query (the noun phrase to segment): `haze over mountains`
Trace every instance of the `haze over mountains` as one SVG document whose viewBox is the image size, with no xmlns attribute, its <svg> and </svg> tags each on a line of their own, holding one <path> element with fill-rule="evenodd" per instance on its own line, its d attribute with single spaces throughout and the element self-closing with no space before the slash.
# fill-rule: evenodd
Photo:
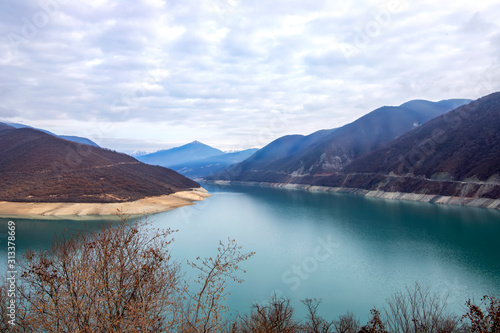
<svg viewBox="0 0 500 333">
<path fill-rule="evenodd" d="M 167 167 L 191 162 L 218 155 L 224 154 L 224 152 L 218 149 L 209 146 L 197 141 L 192 142 L 182 146 L 164 150 L 162 150 L 149 154 L 136 156 L 137 159 L 145 163 Z"/>
<path fill-rule="evenodd" d="M 21 125 L 17 128 L 0 122 L 0 181 L 4 187 L 0 200 L 37 202 L 119 202 L 165 194 L 200 186 L 185 176 L 195 179 L 313 185 L 393 192 L 415 193 L 500 199 L 500 93 L 494 93 L 471 103 L 467 100 L 459 99 L 431 102 L 423 100 L 414 100 L 395 107 L 382 107 L 340 128 L 318 131 L 309 135 L 290 135 L 279 138 L 261 149 L 250 149 L 233 153 L 226 153 L 197 141 L 178 147 L 140 156 L 135 158 L 91 145 L 77 143 Z M 164 167 L 170 167 L 181 174 Z"/>
<path fill-rule="evenodd" d="M 1 123 L 0 121 L 0 130 L 10 129 L 14 129 L 15 128 L 4 123 Z"/>
<path fill-rule="evenodd" d="M 407 191 L 409 186 L 418 193 L 432 193 L 437 192 L 447 195 L 471 197 L 500 198 L 500 93 L 494 93 L 459 108 L 439 117 L 395 140 L 385 147 L 365 155 L 346 167 L 345 172 L 354 174 L 369 173 L 387 176 L 377 184 L 373 184 L 369 187 L 395 191 Z"/>
<path fill-rule="evenodd" d="M 470 101 L 454 99 L 437 102 L 418 100 L 405 103 L 398 107 L 382 107 L 373 111 L 353 122 L 337 129 L 319 131 L 307 136 L 297 135 L 292 135 L 279 138 L 260 150 L 248 159 L 230 168 L 222 174 L 214 177 L 219 177 L 242 181 L 283 182 L 290 182 L 294 179 L 310 175 L 321 175 L 340 171 L 347 165 L 360 156 L 379 148 L 385 144 L 412 129 L 436 117 Z"/>
<path fill-rule="evenodd" d="M 232 165 L 240 162 L 246 159 L 259 150 L 257 149 L 249 149 L 230 153 L 224 153 L 220 155 L 213 156 L 199 160 L 170 166 L 170 168 L 190 178 L 195 179 L 203 178 L 224 170 Z"/>
<path fill-rule="evenodd" d="M 0 123 L 0 127 L 1 125 L 8 126 L 14 128 L 30 128 L 38 130 L 57 137 L 74 142 L 83 144 L 87 144 L 92 146 L 99 147 L 99 145 L 91 140 L 87 138 L 77 136 L 61 135 L 57 135 L 49 131 L 43 129 L 37 128 L 32 127 L 24 124 L 14 123 Z"/>
<path fill-rule="evenodd" d="M 448 100 L 435 103 L 424 101 L 412 101 L 397 107 L 382 107 L 353 122 L 338 129 L 314 133 L 309 136 L 287 136 L 276 140 L 260 150 L 248 159 L 207 179 L 221 180 L 314 185 L 394 192 L 429 194 L 448 196 L 500 199 L 500 93 L 495 93 L 470 103 L 466 100 Z"/>
<path fill-rule="evenodd" d="M 149 196 L 159 196 L 193 188 L 199 188 L 199 184 L 169 169 L 145 164 L 127 155 L 84 144 L 80 144 L 59 138 L 31 128 L 22 128 L 16 129 L 5 125 L 0 127 L 0 181 L 2 188 L 0 200 L 27 202 L 98 202 L 96 203 L 133 201 Z"/>
<path fill-rule="evenodd" d="M 137 159 L 145 163 L 168 167 L 190 178 L 202 178 L 223 170 L 228 167 L 236 163 L 243 161 L 257 151 L 257 149 L 249 149 L 231 153 L 227 153 L 197 141 L 192 142 L 182 146 L 149 154 L 136 156 Z"/>
</svg>

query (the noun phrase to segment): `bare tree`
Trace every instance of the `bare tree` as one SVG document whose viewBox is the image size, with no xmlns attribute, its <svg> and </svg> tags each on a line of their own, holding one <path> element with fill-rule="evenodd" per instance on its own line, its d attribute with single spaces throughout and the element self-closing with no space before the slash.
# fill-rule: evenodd
<svg viewBox="0 0 500 333">
<path fill-rule="evenodd" d="M 174 230 L 153 228 L 149 222 L 123 223 L 118 226 L 89 234 L 81 233 L 69 239 L 55 243 L 50 251 L 27 251 L 17 270 L 22 272 L 17 284 L 16 315 L 16 326 L 9 325 L 6 317 L 8 300 L 6 279 L 0 286 L 0 304 L 3 315 L 0 321 L 0 332 L 225 332 L 262 332 L 353 333 L 358 331 L 362 333 L 441 333 L 465 332 L 500 333 L 500 301 L 494 296 L 484 296 L 478 306 L 469 299 L 467 303 L 467 312 L 461 319 L 468 322 L 460 327 L 458 318 L 446 313 L 446 297 L 442 297 L 417 283 L 411 288 L 396 293 L 388 300 L 383 323 L 378 310 L 372 308 L 370 321 L 360 329 L 358 320 L 350 313 L 339 317 L 337 321 L 328 322 L 317 314 L 321 299 L 306 299 L 302 301 L 309 313 L 303 324 L 293 318 L 294 311 L 289 299 L 273 296 L 267 305 L 254 304 L 250 315 L 241 316 L 230 324 L 223 315 L 229 310 L 223 302 L 228 293 L 226 289 L 230 281 L 241 283 L 238 273 L 242 270 L 239 265 L 255 253 L 244 253 L 234 240 L 228 239 L 227 243 L 220 242 L 216 256 L 187 263 L 198 271 L 198 289 L 194 290 L 182 278 L 180 265 L 171 259 L 169 250 Z"/>
<path fill-rule="evenodd" d="M 405 291 L 399 291 L 386 301 L 388 306 L 385 310 L 387 325 L 390 331 L 394 333 L 411 333 L 426 332 L 430 333 L 439 332 L 451 332 L 458 327 L 459 319 L 445 313 L 447 297 L 431 292 L 429 288 L 424 288 L 418 282 L 411 288 L 407 287 Z"/>
<path fill-rule="evenodd" d="M 198 257 L 196 262 L 192 262 L 188 261 L 189 265 L 198 270 L 199 274 L 198 278 L 196 282 L 200 285 L 199 291 L 193 294 L 186 287 L 186 292 L 188 296 L 189 302 L 185 312 L 183 330 L 197 332 L 220 332 L 225 325 L 223 318 L 223 314 L 229 310 L 222 303 L 228 293 L 226 293 L 226 289 L 229 279 L 241 284 L 243 280 L 237 277 L 236 273 L 241 270 L 239 264 L 254 255 L 254 252 L 246 253 L 241 253 L 242 247 L 237 245 L 235 240 L 228 239 L 227 245 L 220 241 L 218 249 L 218 253 L 215 257 L 203 258 Z"/>
<path fill-rule="evenodd" d="M 355 316 L 353 313 L 347 312 L 348 313 L 344 315 L 340 315 L 337 320 L 336 319 L 333 323 L 335 329 L 335 333 L 356 333 L 359 331 L 360 327 L 359 321 Z"/>
<path fill-rule="evenodd" d="M 302 332 L 299 322 L 295 321 L 293 318 L 294 309 L 290 304 L 290 300 L 285 298 L 279 298 L 274 294 L 267 305 L 254 304 L 250 316 L 241 317 L 241 322 L 239 332 L 250 333 L 289 333 Z"/>
<path fill-rule="evenodd" d="M 308 333 L 326 333 L 331 332 L 331 328 L 334 322 L 328 322 L 317 314 L 318 308 L 321 302 L 321 299 L 307 299 L 300 301 L 307 307 L 308 313 L 307 322 L 304 325 L 304 331 Z"/>
<path fill-rule="evenodd" d="M 98 234 L 79 234 L 66 241 L 55 244 L 51 251 L 43 252 L 28 251 L 22 264 L 21 286 L 18 291 L 20 296 L 19 312 L 25 315 L 18 323 L 19 327 L 28 330 L 35 327 L 41 331 L 92 332 L 112 331 L 131 332 L 154 331 L 159 332 L 175 326 L 179 306 L 180 266 L 172 260 L 167 247 L 172 241 L 170 236 L 173 231 L 169 229 L 165 230 L 146 228 L 146 223 L 128 226 L 122 223 L 119 227 L 101 230 Z"/>
<path fill-rule="evenodd" d="M 326 333 L 331 332 L 331 327 L 332 329 L 333 322 L 329 322 L 324 319 L 318 315 L 318 308 L 321 303 L 321 299 L 313 298 L 315 299 L 307 298 L 301 301 L 307 308 L 307 320 L 304 325 L 304 332 L 311 333 Z"/>
<path fill-rule="evenodd" d="M 55 244 L 50 251 L 28 251 L 19 265 L 19 270 L 23 272 L 20 277 L 17 292 L 16 326 L 7 326 L 3 317 L 0 323 L 0 330 L 11 332 L 170 332 L 174 331 L 215 332 L 221 327 L 225 289 L 229 280 L 241 282 L 234 274 L 240 269 L 238 263 L 247 259 L 254 253 L 242 254 L 234 239 L 227 244 L 220 244 L 219 253 L 215 258 L 202 259 L 200 264 L 190 263 L 200 270 L 199 281 L 202 289 L 194 295 L 189 293 L 187 283 L 183 283 L 180 265 L 171 259 L 169 250 L 174 230 L 153 228 L 147 221 L 128 224 L 123 221 L 118 227 L 103 229 L 97 233 L 81 233 L 71 238 Z M 5 283 L 0 289 L 0 300 L 3 314 L 7 300 Z"/>
</svg>

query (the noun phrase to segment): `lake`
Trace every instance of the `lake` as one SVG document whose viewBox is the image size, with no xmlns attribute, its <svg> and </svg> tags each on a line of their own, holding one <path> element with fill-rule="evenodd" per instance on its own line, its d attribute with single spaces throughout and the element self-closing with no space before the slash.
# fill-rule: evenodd
<svg viewBox="0 0 500 333">
<path fill-rule="evenodd" d="M 150 216 L 156 226 L 178 228 L 172 248 L 172 254 L 178 261 L 193 260 L 198 256 L 210 256 L 215 254 L 219 240 L 236 239 L 245 251 L 255 251 L 256 255 L 243 264 L 248 273 L 240 275 L 246 282 L 231 286 L 227 302 L 232 310 L 248 313 L 253 302 L 265 302 L 273 293 L 291 298 L 299 318 L 306 314 L 300 300 L 306 298 L 322 298 L 320 314 L 330 320 L 348 311 L 354 312 L 365 323 L 373 306 L 384 307 L 386 299 L 396 291 L 412 285 L 417 281 L 442 295 L 448 295 L 449 310 L 462 314 L 465 302 L 470 296 L 478 299 L 486 293 L 500 293 L 500 212 L 481 208 L 444 206 L 428 203 L 394 201 L 335 193 L 319 193 L 258 187 L 203 185 L 214 196 L 194 205 Z M 47 247 L 56 233 L 96 228 L 104 222 L 111 225 L 111 221 L 26 220 L 14 219 L 17 227 L 18 251 L 32 245 Z M 3 240 L 8 219 L 2 218 L 2 230 Z M 5 258 L 6 243 L 0 250 L 0 255 Z"/>
</svg>

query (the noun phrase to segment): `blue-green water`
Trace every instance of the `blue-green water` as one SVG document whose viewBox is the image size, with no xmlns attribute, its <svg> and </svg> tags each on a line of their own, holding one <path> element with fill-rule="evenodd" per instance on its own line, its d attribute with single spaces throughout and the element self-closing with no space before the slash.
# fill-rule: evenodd
<svg viewBox="0 0 500 333">
<path fill-rule="evenodd" d="M 344 194 L 320 193 L 253 187 L 205 185 L 213 196 L 198 204 L 151 216 L 154 225 L 179 229 L 172 246 L 173 256 L 180 261 L 215 254 L 219 240 L 233 238 L 248 251 L 255 251 L 256 255 L 242 265 L 248 272 L 242 275 L 246 282 L 232 286 L 227 301 L 231 309 L 247 313 L 253 302 L 264 302 L 273 292 L 291 298 L 297 308 L 297 316 L 303 316 L 304 312 L 299 300 L 306 298 L 322 298 L 321 314 L 332 319 L 348 310 L 357 314 L 363 322 L 373 306 L 381 307 L 392 293 L 418 281 L 441 295 L 447 294 L 450 311 L 460 312 L 468 297 L 478 298 L 487 293 L 500 293 L 500 212 L 486 209 L 373 199 Z M 19 252 L 29 244 L 48 245 L 55 233 L 65 229 L 72 230 L 97 227 L 100 222 L 16 220 Z M 3 233 L 8 219 L 1 219 Z M 6 256 L 2 245 L 0 255 Z"/>
</svg>

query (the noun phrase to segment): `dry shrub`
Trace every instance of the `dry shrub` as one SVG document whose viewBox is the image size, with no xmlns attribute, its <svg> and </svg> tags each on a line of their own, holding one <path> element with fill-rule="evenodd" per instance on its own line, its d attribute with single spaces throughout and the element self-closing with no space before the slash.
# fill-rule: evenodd
<svg viewBox="0 0 500 333">
<path fill-rule="evenodd" d="M 290 304 L 290 300 L 285 298 L 279 298 L 274 294 L 267 305 L 254 304 L 250 315 L 242 317 L 240 327 L 236 332 L 252 333 L 250 332 L 261 333 L 289 333 L 302 332 L 300 323 L 293 318 L 294 309 Z"/>
<path fill-rule="evenodd" d="M 335 333 L 356 333 L 359 331 L 360 327 L 359 321 L 353 313 L 347 312 L 348 313 L 344 315 L 340 315 L 337 320 L 333 322 L 334 327 L 335 329 Z"/>
<path fill-rule="evenodd" d="M 481 299 L 481 303 L 477 305 L 470 299 L 466 302 L 467 312 L 462 318 L 464 320 L 468 320 L 468 324 L 470 325 L 470 332 L 479 333 L 500 333 L 500 300 L 492 295 L 486 295 Z"/>
<path fill-rule="evenodd" d="M 362 333 L 389 333 L 385 328 L 385 326 L 380 318 L 380 312 L 374 308 L 370 310 L 372 317 L 368 323 L 367 325 L 363 326 L 359 332 Z"/>
<path fill-rule="evenodd" d="M 123 222 L 117 227 L 103 229 L 96 233 L 81 233 L 56 243 L 49 252 L 27 251 L 17 270 L 23 273 L 18 277 L 16 325 L 12 327 L 0 320 L 0 330 L 11 332 L 171 332 L 183 331 L 204 332 L 217 332 L 223 321 L 221 314 L 225 291 L 229 278 L 240 282 L 235 273 L 240 270 L 238 263 L 249 258 L 254 253 L 242 254 L 234 239 L 227 244 L 220 243 L 219 252 L 215 259 L 210 258 L 192 266 L 199 270 L 200 291 L 194 294 L 189 293 L 187 285 L 183 279 L 180 264 L 172 259 L 169 250 L 174 230 L 153 228 L 148 222 L 137 222 L 130 225 Z M 4 315 L 7 301 L 5 283 L 0 289 L 1 310 Z"/>
<path fill-rule="evenodd" d="M 242 247 L 237 245 L 235 240 L 228 239 L 227 245 L 220 241 L 217 255 L 214 257 L 203 258 L 198 257 L 196 262 L 192 262 L 188 261 L 188 264 L 199 271 L 198 279 L 195 282 L 201 287 L 197 293 L 190 293 L 186 287 L 186 292 L 188 303 L 184 310 L 183 324 L 182 328 L 184 332 L 218 332 L 222 331 L 226 324 L 223 316 L 229 309 L 223 303 L 227 295 L 226 290 L 229 281 L 240 283 L 244 281 L 236 276 L 236 272 L 240 270 L 240 263 L 254 255 L 254 252 L 246 253 L 241 252 Z"/>
<path fill-rule="evenodd" d="M 397 333 L 437 333 L 454 332 L 458 330 L 459 326 L 459 318 L 454 317 L 446 312 L 447 301 L 447 297 L 431 292 L 429 288 L 424 287 L 416 282 L 413 288 L 407 287 L 405 291 L 399 291 L 386 301 L 388 306 L 385 310 L 387 325 L 390 332 Z"/>
</svg>

